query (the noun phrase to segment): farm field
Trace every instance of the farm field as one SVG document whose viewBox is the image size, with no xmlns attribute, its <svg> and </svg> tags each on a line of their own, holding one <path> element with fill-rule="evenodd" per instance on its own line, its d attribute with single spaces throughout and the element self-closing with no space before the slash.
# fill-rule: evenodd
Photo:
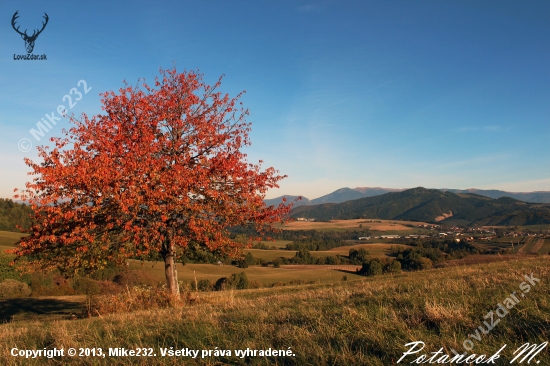
<svg viewBox="0 0 550 366">
<path fill-rule="evenodd" d="M 518 226 L 517 229 L 519 231 L 529 230 L 534 231 L 538 231 L 540 230 L 545 231 L 549 231 L 550 229 L 550 225 L 531 225 L 527 226 Z"/>
<path fill-rule="evenodd" d="M 372 231 L 411 231 L 415 229 L 404 225 L 415 225 L 413 226 L 427 224 L 423 222 L 414 222 L 394 220 L 362 219 L 356 219 L 354 220 L 332 220 L 329 222 L 316 222 L 296 221 L 283 225 L 279 225 L 276 227 L 286 230 L 308 230 L 331 231 L 363 230 L 368 229 Z"/>
<path fill-rule="evenodd" d="M 178 279 L 189 283 L 195 280 L 195 276 L 198 281 L 203 280 L 210 280 L 214 282 L 222 277 L 228 277 L 234 273 L 245 272 L 250 281 L 257 281 L 266 286 L 277 282 L 304 281 L 313 281 L 322 283 L 341 280 L 343 273 L 336 271 L 320 271 L 316 269 L 305 271 L 296 272 L 291 270 L 280 268 L 253 266 L 244 269 L 229 265 L 199 264 L 187 264 L 185 265 L 177 264 Z M 144 270 L 160 282 L 165 282 L 164 268 L 164 264 L 160 262 L 145 262 L 143 266 L 139 261 L 130 261 L 130 267 Z M 293 256 L 295 252 L 290 251 Z"/>
<path fill-rule="evenodd" d="M 539 253 L 544 254 L 550 254 L 550 238 L 546 238 L 544 242 L 539 252 Z"/>
<path fill-rule="evenodd" d="M 533 238 L 529 237 L 525 237 L 521 242 L 521 244 L 517 249 L 517 254 L 526 254 L 530 253 L 530 251 L 533 245 L 534 245 Z"/>
<path fill-rule="evenodd" d="M 281 257 L 286 258 L 290 258 L 295 257 L 296 251 L 292 250 L 286 250 L 282 249 L 278 250 L 274 250 L 252 249 L 247 249 L 243 252 L 252 254 L 254 258 L 257 258 L 268 262 L 272 261 L 277 258 Z M 311 252 L 312 254 L 318 252 Z"/>
<path fill-rule="evenodd" d="M 355 249 L 364 248 L 369 251 L 369 256 L 381 258 L 386 257 L 387 253 L 389 253 L 392 247 L 407 248 L 411 247 L 407 245 L 397 244 L 373 243 L 361 244 L 343 246 L 324 251 L 311 251 L 310 254 L 316 258 L 335 255 L 348 256 L 351 248 Z M 251 253 L 256 258 L 266 261 L 272 261 L 277 258 L 281 257 L 288 258 L 295 257 L 296 251 L 292 250 L 271 250 L 247 249 L 244 253 Z"/>
<path fill-rule="evenodd" d="M 0 231 L 0 250 L 9 249 L 11 249 L 16 242 L 22 237 L 27 235 L 27 234 L 12 232 L 4 231 Z"/>
</svg>

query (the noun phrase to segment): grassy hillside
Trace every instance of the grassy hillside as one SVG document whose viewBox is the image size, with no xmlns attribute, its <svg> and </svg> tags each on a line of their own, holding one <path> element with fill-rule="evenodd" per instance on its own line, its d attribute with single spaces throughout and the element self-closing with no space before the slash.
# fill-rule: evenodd
<svg viewBox="0 0 550 366">
<path fill-rule="evenodd" d="M 494 199 L 474 194 L 458 194 L 420 187 L 401 192 L 388 193 L 380 196 L 363 198 L 336 204 L 325 204 L 313 206 L 304 206 L 298 207 L 291 212 L 292 217 L 314 218 L 320 220 L 372 218 L 395 220 L 405 220 L 433 222 L 437 221 L 453 225 L 461 224 L 466 225 L 504 225 L 509 226 L 550 224 L 550 206 L 542 204 L 531 204 L 505 197 Z"/>
<path fill-rule="evenodd" d="M 443 349 L 452 355 L 451 349 L 463 352 L 462 344 L 483 322 L 485 315 L 519 288 L 528 273 L 540 280 L 487 335 L 480 333 L 480 341 L 475 341 L 473 352 L 492 354 L 506 344 L 499 364 L 508 364 L 515 349 L 525 342 L 543 343 L 550 338 L 550 301 L 548 256 L 506 262 L 433 270 L 326 284 L 267 289 L 202 293 L 197 294 L 192 304 L 178 308 L 142 311 L 69 321 L 32 321 L 0 325 L 0 343 L 7 346 L 0 348 L 0 363 L 4 365 L 54 365 L 58 364 L 131 365 L 210 365 L 219 364 L 248 365 L 392 365 L 402 354 L 406 343 L 420 340 L 426 343 L 426 353 Z M 43 358 L 22 360 L 9 355 L 12 347 L 23 349 L 100 347 L 105 353 L 109 347 L 152 348 L 157 357 L 67 357 L 49 360 Z M 160 357 L 160 347 L 202 350 L 232 350 L 232 356 L 224 356 L 193 359 L 189 357 Z M 234 349 L 264 350 L 269 348 L 290 350 L 295 356 L 283 357 L 234 357 Z M 535 358 L 548 365 L 548 348 Z M 408 364 L 414 359 L 410 357 L 401 364 Z"/>
</svg>

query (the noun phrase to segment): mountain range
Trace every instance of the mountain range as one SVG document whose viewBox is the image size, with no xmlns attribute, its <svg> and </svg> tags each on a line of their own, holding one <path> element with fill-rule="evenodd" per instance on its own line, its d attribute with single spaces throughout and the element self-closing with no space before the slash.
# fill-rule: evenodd
<svg viewBox="0 0 550 366">
<path fill-rule="evenodd" d="M 408 189 L 399 189 L 376 187 L 363 187 L 349 188 L 345 187 L 337 190 L 321 197 L 311 200 L 303 196 L 301 200 L 295 202 L 293 207 L 298 207 L 304 205 L 313 205 L 325 203 L 340 203 L 361 198 L 376 196 L 392 192 L 401 192 Z M 465 190 L 455 189 L 448 189 L 444 188 L 439 190 L 445 192 L 475 194 L 496 199 L 503 197 L 508 197 L 525 202 L 540 203 L 550 203 L 550 191 L 520 192 L 509 192 L 498 190 L 483 190 L 474 188 Z M 300 196 L 292 196 L 288 195 L 264 200 L 267 205 L 278 205 L 284 196 L 289 203 L 295 200 Z"/>
<path fill-rule="evenodd" d="M 372 218 L 416 221 L 435 222 L 451 225 L 495 225 L 512 226 L 550 224 L 550 205 L 542 203 L 529 203 L 508 197 L 501 197 L 496 199 L 474 193 L 455 193 L 448 190 L 428 189 L 420 187 L 398 192 L 391 192 L 377 196 L 365 197 L 340 203 L 327 203 L 304 205 L 293 208 L 290 215 L 295 218 L 299 217 L 312 218 L 319 220 Z"/>
</svg>

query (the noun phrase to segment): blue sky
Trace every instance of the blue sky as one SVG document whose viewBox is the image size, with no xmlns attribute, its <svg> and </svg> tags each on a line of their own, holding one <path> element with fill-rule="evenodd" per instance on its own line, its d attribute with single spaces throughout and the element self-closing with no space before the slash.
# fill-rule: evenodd
<svg viewBox="0 0 550 366">
<path fill-rule="evenodd" d="M 47 143 L 46 138 L 59 136 L 68 123 L 62 119 L 38 142 L 29 132 L 45 115 L 53 113 L 73 87 L 83 91 L 82 79 L 92 88 L 69 112 L 93 115 L 101 112 L 99 93 L 121 88 L 123 79 L 134 85 L 140 77 L 152 81 L 161 67 L 201 71 L 210 84 L 225 74 L 221 90 L 232 95 L 246 89 L 243 103 L 251 110 L 252 146 L 247 151 L 250 163 L 261 159 L 289 176 L 268 198 L 290 193 L 315 198 L 342 187 L 375 186 L 398 188 L 421 186 L 433 188 L 493 188 L 514 191 L 550 190 L 550 2 L 544 1 L 286 1 L 158 1 L 153 2 L 123 1 L 70 2 L 64 1 L 2 1 L 0 10 L 0 197 L 12 197 L 14 187 L 23 188 L 29 169 L 23 162 L 24 157 L 36 158 L 34 145 Z M 26 54 L 23 40 L 11 27 L 11 18 L 18 10 L 20 30 L 40 28 L 46 11 L 50 21 L 37 39 L 33 54 L 47 54 L 47 61 L 14 60 L 14 54 Z M 17 143 L 27 137 L 34 146 L 29 152 L 21 152 Z"/>
</svg>

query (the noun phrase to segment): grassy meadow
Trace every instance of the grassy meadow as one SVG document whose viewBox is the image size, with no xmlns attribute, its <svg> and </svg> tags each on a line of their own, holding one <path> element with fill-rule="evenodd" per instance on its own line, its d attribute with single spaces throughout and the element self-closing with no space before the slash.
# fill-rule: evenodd
<svg viewBox="0 0 550 366">
<path fill-rule="evenodd" d="M 442 348 L 452 356 L 451 349 L 463 352 L 462 342 L 482 324 L 485 315 L 521 286 L 527 273 L 540 280 L 490 332 L 474 343 L 473 353 L 490 355 L 507 344 L 499 364 L 508 364 L 514 349 L 526 342 L 543 343 L 550 337 L 550 319 L 549 264 L 548 257 L 530 257 L 512 261 L 363 278 L 321 284 L 194 294 L 191 302 L 177 307 L 107 315 L 75 320 L 27 321 L 0 325 L 0 363 L 4 365 L 55 365 L 59 364 L 90 365 L 218 365 L 222 364 L 245 365 L 393 365 L 405 350 L 404 343 L 421 340 L 426 343 L 426 352 L 434 352 Z M 22 349 L 65 348 L 100 348 L 106 353 L 109 347 L 140 348 L 153 348 L 156 357 L 68 357 L 53 359 L 21 359 L 10 356 L 11 347 Z M 161 357 L 160 348 L 212 350 L 232 350 L 232 356 L 182 357 Z M 294 356 L 274 357 L 236 357 L 233 350 L 248 349 L 264 350 L 270 348 L 281 350 L 290 348 Z M 548 365 L 548 348 L 535 358 Z M 410 355 L 403 364 L 414 360 Z"/>
<path fill-rule="evenodd" d="M 503 238 L 477 245 L 488 248 L 513 248 L 509 240 L 514 240 L 513 255 L 474 255 L 447 262 L 435 269 L 365 277 L 336 266 L 311 265 L 251 266 L 244 268 L 228 265 L 202 264 L 177 264 L 178 276 L 185 290 L 184 301 L 174 306 L 159 306 L 153 299 L 159 293 L 139 287 L 126 286 L 117 294 L 46 296 L 0 300 L 0 365 L 11 365 L 263 365 L 394 365 L 405 350 L 404 344 L 414 341 L 425 341 L 427 354 L 442 349 L 453 357 L 451 348 L 464 353 L 463 341 L 474 339 L 473 353 L 490 355 L 506 344 L 500 364 L 508 364 L 515 349 L 525 342 L 543 343 L 550 337 L 549 256 L 540 254 L 550 252 L 550 239 L 522 237 L 513 239 Z M 519 286 L 531 272 L 539 281 L 531 289 L 487 335 L 479 331 L 486 316 L 515 291 L 521 294 Z M 75 357 L 23 359 L 9 354 L 14 346 L 19 349 L 100 348 L 107 357 Z M 366 248 L 371 258 L 386 258 L 392 248 L 411 248 L 407 245 L 376 242 L 366 243 L 350 240 L 347 245 L 323 251 L 310 251 L 313 257 L 348 256 L 350 249 Z M 374 220 L 347 220 L 352 222 L 319 223 L 317 230 L 356 230 L 361 223 L 377 225 L 386 234 L 397 232 L 411 233 L 413 229 L 405 222 Z M 206 280 L 213 284 L 222 277 L 228 277 L 245 272 L 251 286 L 248 290 L 192 291 L 192 284 Z M 129 260 L 128 273 L 146 277 L 151 284 L 165 282 L 163 263 Z M 297 252 L 282 249 L 292 241 L 279 240 L 263 244 L 279 249 L 246 249 L 256 258 L 269 262 L 281 257 L 290 258 Z M 152 357 L 108 356 L 108 348 L 152 348 Z M 294 356 L 235 356 L 235 350 L 289 350 Z M 161 356 L 161 347 L 175 350 L 188 349 L 199 350 L 198 358 Z M 23 234 L 0 231 L 0 249 L 9 249 Z M 550 364 L 548 347 L 537 358 L 543 364 Z M 213 354 L 220 350 L 231 350 L 231 355 Z M 202 350 L 213 350 L 212 355 L 201 357 Z M 402 364 L 413 362 L 414 357 L 408 357 Z"/>
</svg>

